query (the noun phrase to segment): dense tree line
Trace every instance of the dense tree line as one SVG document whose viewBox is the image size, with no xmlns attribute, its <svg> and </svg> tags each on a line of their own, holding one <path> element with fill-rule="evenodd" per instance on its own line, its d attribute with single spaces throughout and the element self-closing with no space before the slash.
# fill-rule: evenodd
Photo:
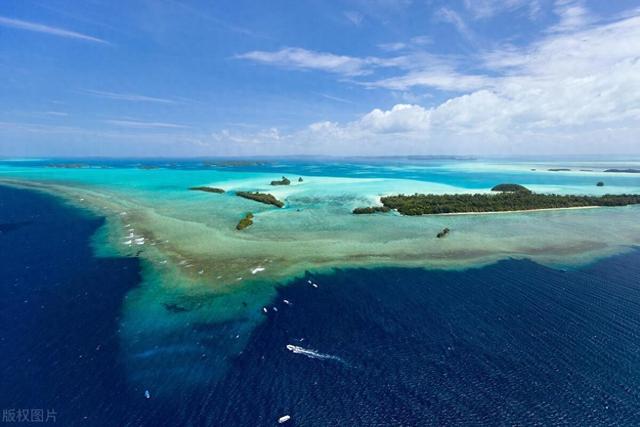
<svg viewBox="0 0 640 427">
<path fill-rule="evenodd" d="M 284 176 L 283 175 L 281 180 L 275 180 L 271 181 L 270 185 L 276 186 L 277 185 L 290 185 L 291 181 L 287 178 Z"/>
<path fill-rule="evenodd" d="M 237 196 L 252 200 L 259 202 L 276 206 L 281 209 L 284 205 L 284 203 L 271 194 L 267 193 L 251 192 L 246 192 L 240 191 L 235 193 Z"/>
<path fill-rule="evenodd" d="M 380 212 L 385 213 L 383 212 L 388 212 L 391 210 L 389 207 L 383 206 L 375 206 L 373 207 L 362 207 L 356 208 L 353 210 L 353 214 L 371 214 Z"/>
<path fill-rule="evenodd" d="M 252 225 L 253 223 L 253 214 L 251 213 L 247 213 L 239 222 L 236 227 L 237 230 L 242 230 Z"/>
<path fill-rule="evenodd" d="M 223 189 L 219 188 L 203 186 L 197 186 L 195 187 L 190 187 L 189 190 L 196 191 L 200 191 L 214 193 L 222 193 L 226 192 Z"/>
<path fill-rule="evenodd" d="M 452 213 L 485 212 L 493 212 L 540 209 L 597 206 L 621 206 L 635 204 L 640 204 L 640 195 L 614 195 L 592 196 L 541 194 L 519 191 L 494 194 L 447 194 L 443 195 L 423 194 L 389 196 L 380 198 L 383 206 L 391 209 L 395 209 L 403 215 L 414 215 Z"/>
<path fill-rule="evenodd" d="M 499 184 L 495 186 L 491 189 L 492 191 L 505 192 L 525 192 L 530 193 L 531 191 L 525 187 L 519 184 L 514 184 L 507 183 L 503 184 Z"/>
</svg>

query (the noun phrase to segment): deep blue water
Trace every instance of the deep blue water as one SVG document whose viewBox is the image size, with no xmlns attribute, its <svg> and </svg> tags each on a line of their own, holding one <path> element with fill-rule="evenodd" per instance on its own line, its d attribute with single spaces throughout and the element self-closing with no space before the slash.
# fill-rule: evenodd
<svg viewBox="0 0 640 427">
<path fill-rule="evenodd" d="M 304 280 L 280 290 L 280 300 L 287 299 L 293 306 L 278 302 L 279 312 L 269 314 L 269 321 L 257 330 L 252 341 L 227 378 L 210 413 L 217 413 L 219 402 L 224 402 L 223 419 L 230 420 L 234 414 L 241 414 L 247 425 L 267 425 L 277 411 L 292 414 L 300 425 L 554 425 L 640 425 L 640 251 L 612 258 L 580 271 L 558 271 L 527 261 L 509 260 L 484 268 L 462 272 L 427 271 L 416 269 L 349 270 L 311 278 L 320 288 L 313 288 Z M 285 350 L 289 343 L 341 359 L 317 359 Z"/>
<path fill-rule="evenodd" d="M 279 415 L 291 414 L 289 425 L 319 426 L 336 425 L 396 426 L 431 425 L 640 425 L 640 251 L 607 259 L 577 271 L 558 271 L 527 261 L 507 260 L 487 267 L 460 272 L 392 268 L 339 270 L 331 274 L 308 276 L 278 290 L 277 307 L 254 332 L 245 350 L 231 362 L 231 367 L 220 383 L 162 400 L 155 398 L 147 399 L 127 382 L 116 334 L 124 295 L 140 281 L 137 258 L 99 259 L 92 257 L 88 239 L 103 220 L 66 206 L 48 196 L 0 186 L 0 408 L 55 408 L 59 425 L 132 426 L 228 425 L 235 426 L 275 425 Z M 297 354 L 285 349 L 288 343 L 316 353 Z M 306 280 L 314 280 L 320 287 L 311 287 Z"/>
<path fill-rule="evenodd" d="M 117 326 L 124 295 L 140 281 L 138 259 L 94 258 L 88 240 L 104 220 L 67 206 L 47 195 L 0 186 L 0 402 L 0 409 L 42 409 L 56 411 L 57 425 L 122 425 L 127 412 L 137 409 L 125 399 L 128 392 L 118 350 Z"/>
</svg>

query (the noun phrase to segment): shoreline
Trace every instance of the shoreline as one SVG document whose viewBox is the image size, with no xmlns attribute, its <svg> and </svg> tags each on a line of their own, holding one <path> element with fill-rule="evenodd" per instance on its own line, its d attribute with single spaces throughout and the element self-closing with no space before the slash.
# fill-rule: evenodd
<svg viewBox="0 0 640 427">
<path fill-rule="evenodd" d="M 516 213 L 539 212 L 543 212 L 565 210 L 574 210 L 589 209 L 602 208 L 607 206 L 598 206 L 595 205 L 591 206 L 579 206 L 571 207 L 549 208 L 525 209 L 514 210 L 498 211 L 474 212 L 462 212 L 438 213 L 415 215 L 417 217 L 431 217 L 448 216 L 471 215 L 484 215 L 503 214 Z M 375 201 L 379 204 L 373 207 L 383 207 L 381 199 L 387 196 L 378 196 Z M 403 217 L 409 217 L 413 215 L 403 215 L 396 209 L 392 209 L 391 211 Z M 616 207 L 625 207 L 623 206 L 613 206 Z"/>
<path fill-rule="evenodd" d="M 466 215 L 483 215 L 502 214 L 517 213 L 540 212 L 550 211 L 571 210 L 592 209 L 597 208 L 601 208 L 604 206 L 580 206 L 576 207 L 547 208 L 545 208 L 522 210 L 497 211 L 479 212 L 460 212 L 446 213 L 430 214 L 418 215 L 421 216 L 443 216 Z M 618 207 L 623 207 L 621 206 L 615 206 Z"/>
</svg>

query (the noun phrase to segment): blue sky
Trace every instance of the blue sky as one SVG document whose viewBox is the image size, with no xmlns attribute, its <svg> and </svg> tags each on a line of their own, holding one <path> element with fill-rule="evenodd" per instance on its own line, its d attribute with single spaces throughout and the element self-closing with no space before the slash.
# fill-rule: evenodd
<svg viewBox="0 0 640 427">
<path fill-rule="evenodd" d="M 450 2 L 430 0 L 197 1 L 193 0 L 60 1 L 5 0 L 0 5 L 0 156 L 184 156 L 310 154 L 384 155 L 401 154 L 640 154 L 640 1 L 618 0 L 614 2 L 565 0 L 465 0 Z"/>
</svg>

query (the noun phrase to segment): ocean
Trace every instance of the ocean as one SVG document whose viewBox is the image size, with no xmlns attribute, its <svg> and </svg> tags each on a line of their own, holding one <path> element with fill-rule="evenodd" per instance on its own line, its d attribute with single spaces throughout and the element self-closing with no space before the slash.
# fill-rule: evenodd
<svg viewBox="0 0 640 427">
<path fill-rule="evenodd" d="M 54 415 L 57 425 L 74 426 L 247 426 L 276 425 L 280 416 L 291 415 L 286 425 L 315 426 L 340 425 L 389 426 L 464 425 L 640 425 L 640 251 L 636 249 L 575 267 L 552 267 L 517 257 L 470 268 L 451 270 L 400 267 L 337 268 L 305 273 L 276 286 L 238 350 L 225 355 L 226 369 L 189 387 L 169 381 L 177 373 L 183 377 L 200 376 L 209 363 L 192 364 L 178 351 L 163 351 L 162 363 L 152 358 L 133 363 L 127 351 L 132 342 L 144 342 L 145 329 L 124 321 L 131 296 L 143 290 L 144 260 L 133 253 L 96 257 L 94 236 L 106 222 L 100 215 L 40 192 L 0 186 L 0 284 L 3 296 L 0 302 L 0 408 L 7 417 L 19 409 L 42 410 L 45 417 Z M 153 312 L 157 324 L 178 324 L 182 343 L 195 341 L 203 355 L 214 354 L 239 330 L 233 320 L 194 321 L 190 308 L 179 305 Z M 136 368 L 145 367 L 143 380 L 136 378 Z M 138 304 L 128 310 L 143 310 Z"/>
</svg>

